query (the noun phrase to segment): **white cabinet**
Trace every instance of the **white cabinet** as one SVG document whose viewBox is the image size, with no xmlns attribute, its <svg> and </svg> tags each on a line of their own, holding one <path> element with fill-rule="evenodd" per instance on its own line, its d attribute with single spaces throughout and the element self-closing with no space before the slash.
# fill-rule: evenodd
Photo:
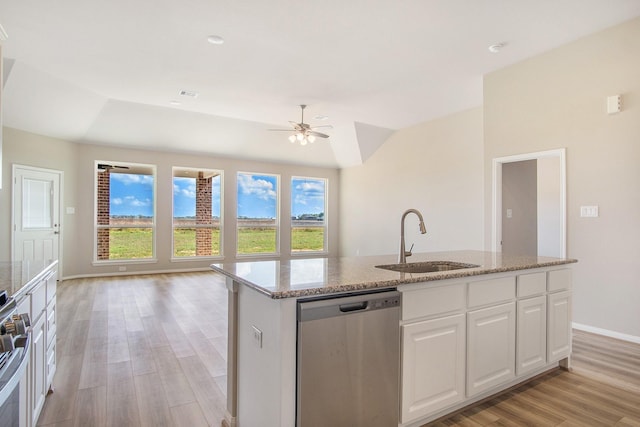
<svg viewBox="0 0 640 427">
<path fill-rule="evenodd" d="M 467 396 L 472 396 L 507 381 L 515 376 L 515 302 L 509 303 L 469 312 L 467 319 Z"/>
<path fill-rule="evenodd" d="M 29 314 L 31 321 L 31 338 L 29 363 L 25 375 L 21 381 L 20 395 L 20 413 L 21 420 L 20 427 L 29 427 L 36 426 L 38 418 L 43 407 L 47 393 L 51 385 L 56 368 L 56 285 L 57 276 L 55 269 L 48 272 L 44 278 L 29 288 L 18 304 L 17 312 Z"/>
<path fill-rule="evenodd" d="M 571 291 L 564 291 L 547 295 L 548 303 L 547 356 L 548 362 L 553 362 L 569 356 L 571 349 Z"/>
<path fill-rule="evenodd" d="M 52 383 L 56 370 L 56 351 L 57 317 L 57 300 L 56 296 L 57 288 L 56 276 L 54 275 L 47 283 L 47 297 L 46 320 L 46 360 L 45 364 L 46 374 L 46 380 L 45 387 L 47 391 L 52 389 Z"/>
<path fill-rule="evenodd" d="M 406 423 L 447 407 L 464 399 L 465 347 L 465 314 L 460 314 L 446 317 L 407 324 L 402 326 L 402 373 L 401 422 Z"/>
<path fill-rule="evenodd" d="M 521 375 L 536 369 L 542 367 L 546 364 L 546 343 L 547 339 L 546 322 L 546 307 L 547 303 L 545 295 L 542 295 L 537 297 L 524 299 L 517 302 L 517 330 L 516 374 Z"/>
<path fill-rule="evenodd" d="M 397 287 L 402 294 L 402 312 L 401 331 L 402 335 L 401 396 L 401 425 L 423 424 L 533 377 L 559 364 L 564 365 L 571 349 L 571 268 L 543 268 L 517 273 L 509 272 L 475 278 L 467 278 L 464 283 L 458 279 L 447 282 L 418 283 Z"/>
<path fill-rule="evenodd" d="M 35 426 L 46 396 L 46 372 L 45 368 L 46 360 L 46 345 L 45 316 L 41 315 L 36 322 L 32 326 L 32 339 L 30 368 L 31 376 L 31 409 L 32 425 Z"/>
<path fill-rule="evenodd" d="M 31 371 L 30 373 L 31 364 L 30 362 L 20 382 L 19 415 L 20 420 L 19 427 L 27 427 L 31 425 L 31 405 L 30 401 L 31 379 Z M 30 317 L 31 313 L 30 311 L 31 299 L 29 294 L 27 294 L 19 301 L 17 308 L 17 313 L 22 314 L 27 313 Z"/>
</svg>

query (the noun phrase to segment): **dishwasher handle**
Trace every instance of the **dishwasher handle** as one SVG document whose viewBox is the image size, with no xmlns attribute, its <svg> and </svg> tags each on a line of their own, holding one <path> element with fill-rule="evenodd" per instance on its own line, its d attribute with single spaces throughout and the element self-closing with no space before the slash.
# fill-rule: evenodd
<svg viewBox="0 0 640 427">
<path fill-rule="evenodd" d="M 358 302 L 349 304 L 343 304 L 339 306 L 339 310 L 344 313 L 356 311 L 359 311 L 366 310 L 368 306 L 368 301 L 360 301 L 362 302 Z"/>
<path fill-rule="evenodd" d="M 297 318 L 298 322 L 303 322 L 323 319 L 332 317 L 356 315 L 384 309 L 399 309 L 401 297 L 399 292 L 394 290 L 381 292 L 360 294 L 348 296 L 300 301 L 297 304 Z"/>
</svg>

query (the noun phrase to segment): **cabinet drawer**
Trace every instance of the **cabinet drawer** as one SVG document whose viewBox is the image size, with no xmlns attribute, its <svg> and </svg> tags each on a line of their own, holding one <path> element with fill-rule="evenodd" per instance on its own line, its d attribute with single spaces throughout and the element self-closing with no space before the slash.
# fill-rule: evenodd
<svg viewBox="0 0 640 427">
<path fill-rule="evenodd" d="M 486 280 L 469 283 L 468 307 L 476 307 L 508 301 L 515 298 L 515 277 L 503 277 L 505 278 Z"/>
<path fill-rule="evenodd" d="M 57 323 L 56 319 L 57 317 L 56 304 L 56 300 L 54 299 L 47 308 L 47 327 L 46 331 L 47 335 L 47 346 L 49 346 L 54 339 L 55 341 L 57 327 Z"/>
<path fill-rule="evenodd" d="M 562 290 L 566 290 L 571 289 L 572 279 L 572 269 L 562 269 L 558 270 L 548 271 L 547 282 L 547 291 L 552 292 Z"/>
<path fill-rule="evenodd" d="M 47 350 L 46 361 L 46 380 L 45 389 L 50 389 L 56 370 L 56 343 L 54 339 L 54 342 L 49 346 Z"/>
<path fill-rule="evenodd" d="M 402 320 L 407 320 L 458 311 L 464 309 L 464 283 L 455 283 L 449 285 L 424 289 L 414 290 L 402 292 Z"/>
<path fill-rule="evenodd" d="M 526 274 L 517 276 L 517 298 L 539 295 L 546 291 L 546 272 L 540 272 L 538 273 Z"/>
<path fill-rule="evenodd" d="M 36 322 L 41 314 L 45 309 L 46 305 L 46 287 L 44 282 L 41 282 L 34 288 L 30 294 L 31 296 L 31 316 L 32 322 Z"/>
<path fill-rule="evenodd" d="M 57 289 L 57 283 L 56 276 L 55 273 L 52 277 L 47 280 L 46 288 L 47 298 L 47 303 L 48 303 L 55 297 Z"/>
</svg>

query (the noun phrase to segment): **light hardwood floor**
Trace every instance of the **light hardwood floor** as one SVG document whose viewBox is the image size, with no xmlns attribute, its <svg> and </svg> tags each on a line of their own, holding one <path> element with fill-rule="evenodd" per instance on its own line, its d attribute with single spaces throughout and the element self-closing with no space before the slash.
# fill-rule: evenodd
<svg viewBox="0 0 640 427">
<path fill-rule="evenodd" d="M 55 392 L 48 395 L 38 425 L 67 426 L 194 426 L 220 425 L 226 402 L 226 355 L 227 293 L 223 277 L 210 272 L 184 274 L 132 276 L 111 278 L 68 280 L 59 284 L 57 295 L 58 324 L 57 337 L 58 365 L 54 382 Z"/>
<path fill-rule="evenodd" d="M 70 280 L 62 282 L 58 288 L 58 371 L 54 380 L 55 392 L 48 397 L 38 423 L 43 426 L 219 426 L 224 413 L 226 384 L 226 352 L 227 296 L 223 277 L 210 272 Z M 573 372 L 556 370 L 505 394 L 429 425 L 435 426 L 640 426 L 640 346 L 574 330 Z"/>
</svg>

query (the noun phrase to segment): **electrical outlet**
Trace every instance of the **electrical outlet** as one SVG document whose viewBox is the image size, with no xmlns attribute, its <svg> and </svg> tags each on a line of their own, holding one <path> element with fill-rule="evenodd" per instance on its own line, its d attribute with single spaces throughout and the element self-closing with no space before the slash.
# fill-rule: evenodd
<svg viewBox="0 0 640 427">
<path fill-rule="evenodd" d="M 118 271 L 123 272 L 127 270 L 127 267 L 125 266 L 119 266 L 118 269 Z"/>
<path fill-rule="evenodd" d="M 254 325 L 252 325 L 253 336 L 254 340 L 255 343 L 258 348 L 262 348 L 262 331 L 259 329 Z"/>
<path fill-rule="evenodd" d="M 581 206 L 580 211 L 580 216 L 583 217 L 598 217 L 599 215 L 599 211 L 598 206 Z"/>
</svg>

